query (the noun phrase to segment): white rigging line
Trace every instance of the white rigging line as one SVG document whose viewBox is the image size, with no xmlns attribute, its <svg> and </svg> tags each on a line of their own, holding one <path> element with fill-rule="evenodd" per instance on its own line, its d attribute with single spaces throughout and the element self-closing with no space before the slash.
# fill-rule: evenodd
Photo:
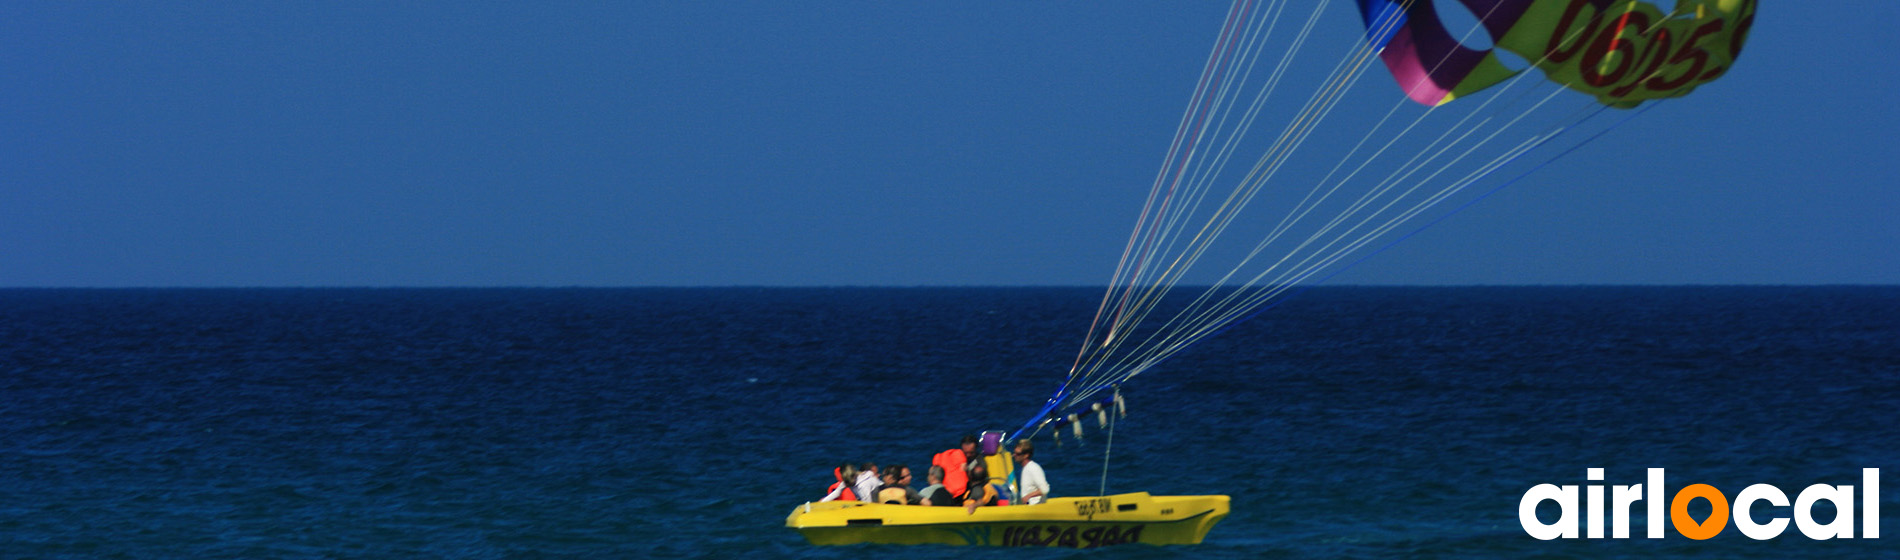
<svg viewBox="0 0 1900 560">
<path fill-rule="evenodd" d="M 1189 266 L 1205 253 L 1212 240 L 1230 224 L 1238 212 L 1280 167 L 1295 149 L 1308 138 L 1320 120 L 1336 106 L 1345 90 L 1360 77 L 1369 65 L 1373 51 L 1365 42 L 1354 40 L 1354 46 L 1336 66 L 1333 72 L 1275 143 L 1274 148 L 1263 154 L 1242 184 L 1251 186 L 1249 192 L 1235 191 L 1213 214 L 1197 236 L 1190 251 L 1184 251 L 1171 266 L 1165 280 L 1154 284 L 1144 291 L 1136 312 L 1121 319 L 1120 325 L 1138 324 L 1159 303 L 1161 294 L 1174 285 Z M 1322 3 L 1309 17 L 1294 45 L 1283 57 L 1271 83 L 1276 85 L 1290 62 L 1310 35 L 1324 8 Z M 1109 341 L 1097 354 L 1103 356 L 1112 355 L 1126 337 Z M 1082 387 L 1089 387 L 1097 377 L 1094 371 L 1084 373 Z M 1073 402 L 1086 397 L 1081 394 L 1068 399 Z M 1217 171 L 1202 174 L 1208 177 L 1218 176 Z M 1256 98 L 1256 108 L 1265 100 Z M 1249 109 L 1250 114 L 1258 113 L 1257 109 Z M 1263 89 L 1263 97 L 1272 90 Z"/>
<path fill-rule="evenodd" d="M 1592 101 L 1489 158 L 1467 164 L 1475 154 L 1567 90 L 1534 78 L 1532 87 L 1511 97 L 1506 94 L 1548 59 L 1548 54 L 1503 81 L 1445 130 L 1377 180 L 1356 199 L 1250 275 L 1256 260 L 1332 200 L 1439 109 L 1431 106 L 1336 179 L 1408 101 L 1400 99 L 1353 145 L 1234 267 L 1158 326 L 1144 326 L 1166 297 L 1309 138 L 1319 123 L 1332 113 L 1375 58 L 1369 41 L 1358 40 L 1221 203 L 1203 213 L 1203 204 L 1315 27 L 1326 3 L 1318 4 L 1246 109 L 1235 118 L 1239 90 L 1245 89 L 1286 4 L 1278 0 L 1255 12 L 1252 0 L 1236 0 L 1188 107 L 1071 372 L 1059 408 L 1081 403 L 1242 319 L 1405 224 L 1449 200 L 1473 184 L 1601 112 L 1602 106 Z M 1521 111 L 1513 108 L 1541 86 L 1552 90 Z M 1426 188 L 1455 169 L 1466 165 L 1463 174 L 1435 189 Z M 1488 13 L 1458 41 L 1464 44 L 1492 14 Z M 1662 72 L 1664 64 L 1651 64 L 1644 81 Z M 1379 18 L 1382 25 L 1394 26 L 1402 17 Z M 1381 36 L 1391 27 L 1368 30 L 1368 36 Z M 1185 235 L 1193 224 L 1200 224 L 1194 236 Z M 1564 40 L 1577 40 L 1580 29 Z"/>
<path fill-rule="evenodd" d="M 1133 300 L 1134 305 L 1129 306 L 1131 311 L 1116 318 L 1117 326 L 1124 328 L 1130 325 L 1139 324 L 1159 301 L 1159 295 L 1179 277 L 1179 273 L 1186 270 L 1178 261 L 1169 268 L 1173 273 L 1165 275 L 1166 281 L 1158 281 L 1141 292 L 1141 296 Z M 1270 83 L 1277 84 L 1279 76 L 1283 76 L 1288 62 L 1297 52 L 1298 47 L 1303 45 L 1318 20 L 1323 5 L 1311 15 L 1296 42 L 1294 48 L 1289 50 L 1276 70 L 1275 77 Z M 1128 338 L 1117 337 L 1111 340 L 1105 340 L 1106 346 L 1096 351 L 1097 355 L 1109 355 L 1114 353 L 1114 349 Z M 1186 214 L 1177 214 L 1170 219 L 1170 224 L 1176 225 L 1175 229 L 1179 229 Z M 1202 234 L 1200 241 L 1192 245 L 1204 251 L 1206 234 Z M 1265 102 L 1261 99 L 1256 99 L 1256 106 Z M 1230 201 L 1222 207 L 1232 206 L 1231 195 Z M 1130 298 L 1129 294 L 1124 293 L 1123 298 Z M 1271 90 L 1263 90 L 1263 96 Z M 1203 181 L 1202 186 L 1210 183 Z M 1209 226 L 1203 226 L 1204 232 Z M 1249 112 L 1257 114 L 1258 110 Z M 1130 290 L 1135 288 L 1124 288 Z"/>
<path fill-rule="evenodd" d="M 1205 62 L 1201 78 L 1177 126 L 1177 133 L 1164 159 L 1164 166 L 1158 171 L 1153 185 L 1110 282 L 1110 287 L 1099 306 L 1078 360 L 1089 352 L 1089 346 L 1093 344 L 1095 331 L 1108 307 L 1109 302 L 1114 300 L 1119 286 L 1123 284 L 1130 259 L 1141 239 L 1141 233 L 1147 226 L 1147 222 L 1157 200 L 1160 196 L 1171 163 L 1181 149 L 1194 116 L 1203 97 L 1212 70 L 1219 61 L 1222 53 L 1228 46 L 1229 37 L 1236 26 L 1245 21 L 1236 17 L 1249 5 L 1241 0 L 1236 0 L 1230 8 L 1220 36 Z"/>
<path fill-rule="evenodd" d="M 1143 355 L 1132 358 L 1143 369 L 1243 316 L 1250 310 L 1267 301 L 1438 203 L 1454 193 L 1540 141 L 1542 137 L 1535 137 L 1516 148 L 1501 154 L 1490 163 L 1468 175 L 1465 180 L 1456 181 L 1412 208 L 1395 216 L 1353 241 L 1348 242 L 1331 253 L 1312 252 L 1295 267 L 1265 285 L 1277 287 L 1264 293 L 1254 290 L 1277 266 L 1263 271 L 1237 289 L 1229 289 L 1223 302 L 1190 321 L 1194 327 L 1177 331 Z M 1362 228 L 1411 193 L 1429 182 L 1438 174 L 1456 164 L 1455 160 L 1445 164 L 1438 170 L 1383 206 L 1380 210 L 1367 215 L 1356 225 L 1324 245 L 1321 251 L 1340 244 L 1349 234 Z M 1410 176 L 1457 143 L 1442 146 L 1433 157 L 1411 166 L 1404 176 Z M 1467 156 L 1511 125 L 1507 124 L 1461 154 L 1459 160 Z M 1297 256 L 1312 243 L 1317 242 L 1325 232 L 1319 232 L 1288 254 Z M 1244 294 L 1252 294 L 1235 305 L 1225 305 Z M 1534 106 L 1509 124 L 1538 109 Z M 1475 127 L 1459 137 L 1465 138 L 1476 132 Z M 1335 228 L 1341 220 L 1335 220 L 1327 229 Z M 1389 191 L 1392 186 L 1386 185 L 1380 190 Z"/>
</svg>

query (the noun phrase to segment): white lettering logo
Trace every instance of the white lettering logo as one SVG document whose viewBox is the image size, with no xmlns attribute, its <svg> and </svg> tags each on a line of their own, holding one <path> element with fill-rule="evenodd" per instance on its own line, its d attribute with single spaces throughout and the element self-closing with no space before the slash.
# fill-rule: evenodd
<svg viewBox="0 0 1900 560">
<path fill-rule="evenodd" d="M 1782 507 L 1791 505 L 1785 492 L 1769 484 L 1753 484 L 1735 495 L 1733 511 L 1727 498 L 1718 488 L 1705 484 L 1692 484 L 1677 491 L 1667 504 L 1667 517 L 1664 513 L 1665 468 L 1648 468 L 1644 484 L 1610 486 L 1609 502 L 1611 538 L 1628 538 L 1630 507 L 1642 501 L 1646 511 L 1648 539 L 1664 538 L 1665 518 L 1683 536 L 1697 540 L 1713 538 L 1724 530 L 1732 518 L 1739 532 L 1754 540 L 1768 540 L 1783 534 L 1790 520 L 1781 516 L 1758 523 L 1751 510 L 1756 501 Z M 1817 540 L 1854 538 L 1856 507 L 1855 486 L 1814 484 L 1801 491 L 1793 503 L 1793 522 L 1802 534 Z M 1530 536 L 1542 540 L 1579 538 L 1579 486 L 1544 484 L 1536 485 L 1524 493 L 1519 505 L 1520 524 Z M 1864 468 L 1860 493 L 1860 538 L 1879 538 L 1879 468 Z M 1588 538 L 1604 538 L 1606 505 L 1602 483 L 1582 486 L 1584 535 Z M 1554 523 L 1545 523 L 1537 517 L 1537 508 L 1545 501 L 1556 502 L 1561 513 Z M 1838 512 L 1828 523 L 1817 522 L 1813 514 L 1815 503 L 1826 501 Z M 1711 513 L 1699 523 L 1688 512 L 1689 505 L 1697 499 L 1708 502 Z M 1604 481 L 1604 468 L 1589 468 L 1586 473 L 1587 481 Z"/>
</svg>

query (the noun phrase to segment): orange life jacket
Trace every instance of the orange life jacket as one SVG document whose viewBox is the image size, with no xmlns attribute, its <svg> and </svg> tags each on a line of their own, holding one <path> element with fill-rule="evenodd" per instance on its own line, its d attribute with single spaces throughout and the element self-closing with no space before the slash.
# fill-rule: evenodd
<svg viewBox="0 0 1900 560">
<path fill-rule="evenodd" d="M 964 468 L 967 463 L 967 459 L 961 447 L 944 451 L 935 455 L 932 460 L 932 465 L 942 467 L 944 471 L 944 478 L 943 482 L 945 489 L 955 496 L 962 496 L 968 483 L 968 478 Z"/>
<path fill-rule="evenodd" d="M 840 501 L 857 501 L 858 498 L 850 485 L 846 484 L 843 480 L 841 468 L 834 468 L 834 476 L 838 481 L 827 487 L 826 496 L 836 490 L 843 484 L 844 488 L 839 498 Z"/>
</svg>

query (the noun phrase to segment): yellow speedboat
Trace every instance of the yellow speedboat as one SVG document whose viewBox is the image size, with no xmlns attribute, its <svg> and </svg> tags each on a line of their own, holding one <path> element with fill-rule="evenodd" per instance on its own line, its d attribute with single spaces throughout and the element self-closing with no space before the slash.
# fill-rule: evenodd
<svg viewBox="0 0 1900 560">
<path fill-rule="evenodd" d="M 1229 514 L 1229 497 L 1224 495 L 1190 496 L 1152 496 L 1145 492 L 1096 497 L 1053 498 L 1043 504 L 980 507 L 972 514 L 962 507 L 941 507 L 881 504 L 852 501 L 816 502 L 799 506 L 787 517 L 786 526 L 797 530 L 814 545 L 877 544 L 936 544 L 990 546 L 1051 546 L 1083 548 L 1135 543 L 1162 545 L 1199 544 L 1214 524 Z"/>
</svg>

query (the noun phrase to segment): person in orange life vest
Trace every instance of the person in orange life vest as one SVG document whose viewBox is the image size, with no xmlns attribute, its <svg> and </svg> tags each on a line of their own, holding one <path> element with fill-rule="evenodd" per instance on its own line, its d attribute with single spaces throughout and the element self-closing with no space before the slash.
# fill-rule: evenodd
<svg viewBox="0 0 1900 560">
<path fill-rule="evenodd" d="M 976 449 L 978 441 L 977 437 L 973 435 L 966 435 L 962 437 L 960 449 L 952 449 L 941 452 L 933 457 L 932 464 L 943 468 L 945 475 L 943 482 L 944 487 L 954 496 L 960 496 L 965 493 L 968 480 L 966 468 L 969 461 L 981 458 Z"/>
<path fill-rule="evenodd" d="M 855 501 L 859 499 L 850 485 L 844 482 L 848 479 L 856 479 L 859 473 L 856 467 L 847 462 L 834 470 L 834 477 L 838 480 L 830 486 L 827 495 L 818 501 L 823 502 L 837 500 Z"/>
</svg>

